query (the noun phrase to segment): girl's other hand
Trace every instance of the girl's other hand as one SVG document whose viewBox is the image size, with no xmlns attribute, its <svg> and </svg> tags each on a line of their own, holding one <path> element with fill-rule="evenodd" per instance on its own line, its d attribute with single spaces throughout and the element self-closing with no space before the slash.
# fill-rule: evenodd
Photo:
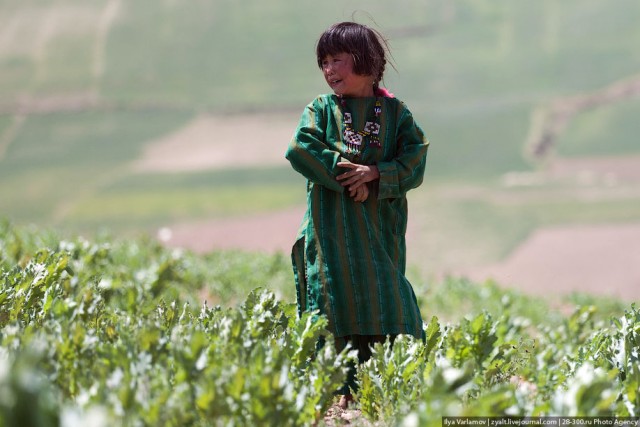
<svg viewBox="0 0 640 427">
<path fill-rule="evenodd" d="M 349 191 L 352 191 L 358 187 L 375 180 L 379 178 L 379 172 L 377 166 L 373 165 L 363 165 L 346 162 L 340 162 L 336 165 L 350 170 L 335 177 L 343 187 L 348 187 Z"/>
<path fill-rule="evenodd" d="M 367 184 L 363 184 L 350 191 L 350 195 L 354 200 L 356 202 L 362 202 L 366 201 L 369 195 L 369 190 Z"/>
</svg>

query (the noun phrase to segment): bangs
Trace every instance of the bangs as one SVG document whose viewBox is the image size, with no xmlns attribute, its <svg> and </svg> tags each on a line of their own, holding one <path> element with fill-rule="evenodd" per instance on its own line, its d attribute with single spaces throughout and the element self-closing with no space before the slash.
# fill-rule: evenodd
<svg viewBox="0 0 640 427">
<path fill-rule="evenodd" d="M 346 53 L 353 54 L 353 47 L 350 42 L 348 36 L 345 35 L 346 31 L 338 31 L 328 31 L 322 34 L 318 42 L 316 50 L 318 66 L 321 68 L 323 60 L 329 55 L 334 56 L 341 53 Z"/>
</svg>

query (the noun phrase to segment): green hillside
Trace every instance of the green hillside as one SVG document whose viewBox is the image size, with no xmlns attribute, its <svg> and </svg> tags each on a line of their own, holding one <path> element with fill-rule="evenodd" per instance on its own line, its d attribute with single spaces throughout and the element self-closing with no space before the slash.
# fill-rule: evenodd
<svg viewBox="0 0 640 427">
<path fill-rule="evenodd" d="M 206 0 L 183 5 L 175 1 L 32 1 L 0 2 L 0 214 L 18 223 L 32 222 L 83 231 L 104 227 L 117 231 L 147 230 L 192 218 L 210 218 L 285 208 L 302 203 L 304 182 L 286 166 L 240 167 L 192 172 L 139 174 L 130 167 L 150 142 L 171 134 L 202 114 L 247 114 L 278 111 L 295 114 L 318 93 L 328 91 L 315 64 L 314 44 L 321 31 L 333 22 L 354 18 L 380 29 L 390 40 L 395 67 L 387 70 L 385 84 L 410 107 L 432 141 L 426 184 L 413 195 L 416 204 L 431 211 L 426 224 L 443 233 L 455 231 L 491 245 L 484 258 L 499 259 L 536 226 L 584 220 L 585 208 L 593 213 L 586 222 L 629 221 L 640 216 L 635 197 L 585 203 L 572 197 L 573 189 L 553 182 L 537 189 L 534 199 L 506 207 L 477 195 L 521 191 L 503 188 L 503 175 L 513 171 L 536 171 L 539 165 L 526 159 L 526 146 L 535 113 L 559 98 L 591 93 L 640 73 L 640 3 L 634 0 L 618 0 L 614 6 L 598 0 L 520 2 L 483 0 L 378 2 L 354 1 L 296 2 L 247 0 L 242 5 L 216 0 Z M 640 154 L 635 124 L 640 106 L 638 95 L 577 113 L 559 136 L 554 154 L 568 157 Z M 494 232 L 506 223 L 510 233 Z M 284 152 L 286 140 L 276 150 Z M 252 151 L 251 145 L 237 149 Z M 460 222 L 447 225 L 455 217 Z"/>
</svg>

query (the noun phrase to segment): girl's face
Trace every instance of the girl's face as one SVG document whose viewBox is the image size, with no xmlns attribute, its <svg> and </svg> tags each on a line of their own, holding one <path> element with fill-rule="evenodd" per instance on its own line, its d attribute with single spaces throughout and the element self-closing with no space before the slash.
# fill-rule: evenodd
<svg viewBox="0 0 640 427">
<path fill-rule="evenodd" d="M 366 75 L 358 75 L 353 72 L 353 56 L 347 53 L 340 53 L 335 55 L 327 55 L 322 61 L 322 69 L 324 77 L 327 83 L 336 95 L 355 97 L 370 97 L 374 95 L 373 90 L 373 77 Z"/>
</svg>

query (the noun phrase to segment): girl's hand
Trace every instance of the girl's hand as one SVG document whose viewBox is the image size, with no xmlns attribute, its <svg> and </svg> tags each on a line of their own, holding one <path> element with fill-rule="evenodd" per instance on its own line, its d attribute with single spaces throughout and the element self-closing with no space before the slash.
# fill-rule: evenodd
<svg viewBox="0 0 640 427">
<path fill-rule="evenodd" d="M 356 202 L 363 202 L 367 200 L 369 194 L 369 190 L 367 184 L 363 184 L 350 191 L 350 195 L 354 200 Z"/>
<path fill-rule="evenodd" d="M 348 187 L 349 191 L 351 192 L 357 188 L 364 185 L 368 182 L 373 181 L 379 178 L 379 172 L 377 166 L 373 165 L 363 165 L 346 162 L 340 162 L 336 165 L 350 170 L 335 177 L 343 187 Z"/>
</svg>

